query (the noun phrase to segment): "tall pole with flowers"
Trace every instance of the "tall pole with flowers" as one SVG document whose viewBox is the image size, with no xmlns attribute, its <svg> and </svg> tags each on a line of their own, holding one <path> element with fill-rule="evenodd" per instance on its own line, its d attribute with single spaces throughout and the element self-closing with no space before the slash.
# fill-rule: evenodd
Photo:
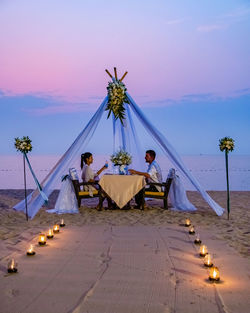
<svg viewBox="0 0 250 313">
<path fill-rule="evenodd" d="M 32 150 L 31 139 L 27 136 L 22 136 L 24 137 L 20 139 L 18 138 L 19 137 L 15 138 L 15 148 L 19 151 L 23 153 L 23 157 L 24 173 L 24 180 L 25 198 L 25 202 L 26 216 L 27 222 L 28 220 L 28 215 L 27 198 L 26 179 L 26 173 L 25 162 L 26 154 Z"/>
<path fill-rule="evenodd" d="M 228 154 L 230 150 L 232 152 L 234 149 L 234 141 L 232 138 L 228 137 L 225 137 L 219 140 L 219 147 L 222 152 L 225 151 L 226 172 L 227 188 L 227 206 L 228 218 L 229 220 L 230 208 L 230 200 L 229 187 L 229 183 L 228 166 Z"/>
</svg>

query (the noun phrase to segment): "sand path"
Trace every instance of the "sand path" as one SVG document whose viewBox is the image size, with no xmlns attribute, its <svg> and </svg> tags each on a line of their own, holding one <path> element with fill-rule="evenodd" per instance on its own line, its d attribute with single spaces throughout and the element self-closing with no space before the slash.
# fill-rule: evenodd
<svg viewBox="0 0 250 313">
<path fill-rule="evenodd" d="M 19 262 L 19 272 L 15 274 L 6 274 L 5 265 L 10 256 L 2 256 L 0 264 L 0 313 L 7 313 L 58 313 L 128 313 L 153 312 L 157 313 L 178 312 L 216 312 L 220 313 L 227 312 L 249 312 L 250 302 L 249 298 L 250 276 L 250 268 L 248 260 L 237 255 L 233 249 L 215 238 L 206 230 L 198 229 L 202 239 L 212 250 L 216 265 L 221 269 L 222 278 L 219 284 L 210 283 L 207 279 L 208 272 L 198 254 L 198 249 L 193 243 L 193 236 L 189 235 L 187 229 L 181 225 L 157 226 L 123 226 L 102 225 L 98 226 L 70 226 L 63 228 L 62 232 L 49 241 L 47 246 L 41 247 L 36 244 L 37 238 L 32 239 L 37 253 L 34 257 L 26 257 L 25 252 L 30 237 L 29 233 L 24 233 L 21 242 L 16 245 L 16 249 L 12 254 Z"/>
</svg>

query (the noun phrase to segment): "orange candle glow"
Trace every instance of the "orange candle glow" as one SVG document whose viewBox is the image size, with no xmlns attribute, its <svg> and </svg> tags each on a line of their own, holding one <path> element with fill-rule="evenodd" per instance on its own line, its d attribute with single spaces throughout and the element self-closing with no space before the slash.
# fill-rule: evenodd
<svg viewBox="0 0 250 313">
<path fill-rule="evenodd" d="M 17 271 L 17 262 L 12 258 L 10 262 L 8 264 L 8 273 L 16 273 Z"/>
<path fill-rule="evenodd" d="M 207 254 L 204 259 L 204 265 L 208 267 L 212 267 L 213 266 L 212 259 L 210 254 Z"/>
<path fill-rule="evenodd" d="M 195 231 L 194 226 L 191 226 L 189 230 L 189 234 L 190 234 L 194 235 L 195 233 Z"/>
<path fill-rule="evenodd" d="M 64 219 L 62 219 L 61 218 L 60 227 L 64 227 L 65 225 Z"/>
<path fill-rule="evenodd" d="M 206 254 L 208 253 L 207 248 L 205 245 L 202 245 L 200 248 L 200 256 L 205 257 Z"/>
<path fill-rule="evenodd" d="M 191 223 L 190 219 L 186 219 L 185 222 L 185 226 L 188 227 L 192 224 Z"/>
<path fill-rule="evenodd" d="M 48 234 L 47 232 L 47 237 L 48 239 L 52 239 L 54 236 L 53 229 L 49 229 Z"/>
<path fill-rule="evenodd" d="M 59 233 L 59 225 L 57 224 L 56 223 L 53 227 L 53 232 L 55 233 Z"/>
<path fill-rule="evenodd" d="M 209 279 L 213 281 L 219 281 L 220 279 L 219 270 L 218 268 L 213 266 L 214 267 L 211 267 L 209 275 Z"/>
<path fill-rule="evenodd" d="M 39 237 L 39 242 L 38 240 L 39 245 L 45 245 L 46 243 L 46 238 L 45 234 L 40 234 Z"/>
<path fill-rule="evenodd" d="M 31 256 L 36 254 L 35 253 L 35 252 L 33 248 L 33 247 L 32 243 L 27 251 L 27 255 Z"/>
</svg>

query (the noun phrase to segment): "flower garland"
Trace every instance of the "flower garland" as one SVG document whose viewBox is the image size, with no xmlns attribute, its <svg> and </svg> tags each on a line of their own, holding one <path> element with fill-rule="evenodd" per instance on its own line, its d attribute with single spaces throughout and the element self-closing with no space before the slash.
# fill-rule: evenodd
<svg viewBox="0 0 250 313">
<path fill-rule="evenodd" d="M 127 152 L 122 149 L 120 149 L 120 150 L 112 155 L 111 155 L 110 159 L 114 166 L 127 165 L 131 164 L 132 162 L 132 156 Z"/>
<path fill-rule="evenodd" d="M 225 137 L 219 140 L 219 147 L 221 151 L 227 150 L 225 151 L 231 151 L 231 153 L 234 149 L 234 140 L 232 138 L 228 137 Z"/>
<path fill-rule="evenodd" d="M 32 151 L 32 143 L 31 145 L 32 140 L 27 136 L 22 136 L 24 137 L 20 139 L 18 138 L 19 137 L 15 138 L 15 148 L 19 151 L 23 153 L 27 153 L 26 154 L 31 151 Z"/>
<path fill-rule="evenodd" d="M 116 120 L 119 118 L 122 124 L 125 117 L 125 112 L 124 103 L 129 103 L 129 102 L 126 95 L 126 89 L 127 91 L 125 84 L 119 81 L 119 80 L 115 80 L 117 81 L 107 83 L 109 84 L 107 88 L 108 92 L 108 101 L 107 105 L 106 110 L 109 110 L 108 117 L 108 119 L 112 111 L 113 112 L 114 116 Z"/>
</svg>

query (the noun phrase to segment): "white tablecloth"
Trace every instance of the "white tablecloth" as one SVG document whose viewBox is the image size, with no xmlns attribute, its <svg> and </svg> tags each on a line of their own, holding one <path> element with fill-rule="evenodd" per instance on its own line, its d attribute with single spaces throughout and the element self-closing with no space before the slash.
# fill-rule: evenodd
<svg viewBox="0 0 250 313">
<path fill-rule="evenodd" d="M 110 198 L 116 203 L 118 207 L 122 208 L 124 206 L 143 188 L 146 184 L 144 176 L 136 175 L 103 175 L 100 180 L 99 184 L 101 187 Z"/>
</svg>

